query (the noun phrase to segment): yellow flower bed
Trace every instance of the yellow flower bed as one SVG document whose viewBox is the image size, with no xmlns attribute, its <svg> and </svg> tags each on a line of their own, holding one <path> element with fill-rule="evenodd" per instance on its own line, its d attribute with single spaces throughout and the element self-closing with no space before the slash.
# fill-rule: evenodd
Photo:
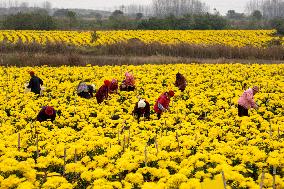
<svg viewBox="0 0 284 189">
<path fill-rule="evenodd" d="M 29 43 L 38 43 L 44 45 L 48 43 L 61 43 L 78 46 L 89 46 L 106 45 L 121 42 L 125 42 L 131 39 L 138 39 L 143 42 L 148 43 L 158 42 L 162 44 L 178 44 L 183 43 L 199 45 L 225 45 L 237 47 L 249 46 L 260 47 L 265 47 L 272 41 L 279 40 L 280 38 L 276 36 L 272 36 L 277 32 L 274 30 L 199 30 L 147 30 L 103 31 L 96 31 L 97 40 L 92 40 L 92 32 L 86 31 L 28 31 L 2 30 L 0 33 L 0 42 L 2 41 L 14 44 L 18 42 Z"/>
<path fill-rule="evenodd" d="M 272 188 L 273 180 L 273 167 L 276 167 L 276 188 L 284 188 L 284 143 L 283 139 L 284 117 L 284 65 L 244 65 L 240 64 L 198 65 L 164 65 L 84 67 L 65 67 L 53 68 L 49 67 L 33 68 L 0 67 L 0 167 L 0 188 L 133 188 L 201 188 L 200 182 L 204 185 L 211 180 L 221 180 L 220 173 L 224 171 L 228 188 L 259 188 L 263 170 L 265 174 L 263 182 L 265 188 Z M 117 78 L 121 83 L 125 71 L 130 71 L 136 76 L 138 91 L 111 95 L 111 99 L 99 105 L 95 99 L 85 100 L 74 95 L 76 87 L 81 80 L 89 80 L 99 88 L 105 79 Z M 175 90 L 176 94 L 170 105 L 170 111 L 162 115 L 161 119 L 157 121 L 157 116 L 152 112 L 150 121 L 141 121 L 139 125 L 131 114 L 138 96 L 145 98 L 150 102 L 152 111 L 155 101 L 161 93 L 170 89 Z M 260 91 L 255 98 L 261 109 L 250 111 L 250 117 L 242 118 L 237 117 L 237 99 L 243 92 L 242 87 L 245 83 L 249 86 L 260 85 Z M 38 98 L 31 93 L 24 93 L 24 85 L 29 79 L 28 71 L 32 69 L 43 80 L 46 90 L 43 97 Z M 51 105 L 56 109 L 58 114 L 54 123 L 48 122 L 41 123 L 33 121 L 43 105 Z M 177 71 L 183 73 L 188 81 L 188 86 L 183 94 L 173 85 Z M 36 159 L 37 151 L 35 129 L 38 133 L 38 145 L 39 157 Z M 120 115 L 120 120 L 112 120 L 112 115 Z M 18 151 L 18 136 L 20 132 L 20 151 Z M 64 163 L 64 149 L 66 149 L 66 160 Z M 201 116 L 207 113 L 202 120 Z M 221 184 L 216 182 L 216 186 Z"/>
</svg>

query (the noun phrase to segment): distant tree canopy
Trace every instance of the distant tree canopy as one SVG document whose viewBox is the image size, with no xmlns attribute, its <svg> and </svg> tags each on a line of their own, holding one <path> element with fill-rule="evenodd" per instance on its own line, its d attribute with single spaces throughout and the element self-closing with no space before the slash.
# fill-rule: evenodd
<svg viewBox="0 0 284 189">
<path fill-rule="evenodd" d="M 261 20 L 262 18 L 262 13 L 258 10 L 257 10 L 253 11 L 253 13 L 251 15 L 252 18 L 256 20 Z"/>
<path fill-rule="evenodd" d="M 277 18 L 270 20 L 271 27 L 275 29 L 276 29 L 278 34 L 284 35 L 284 18 Z"/>
<path fill-rule="evenodd" d="M 234 19 L 239 20 L 245 18 L 245 17 L 244 13 L 238 13 L 234 11 L 236 10 L 228 10 L 227 14 L 226 15 L 227 18 L 230 19 Z"/>
<path fill-rule="evenodd" d="M 21 30 L 51 30 L 56 29 L 56 26 L 54 21 L 53 18 L 46 13 L 44 12 L 42 13 L 36 12 L 32 13 L 18 13 L 14 15 L 10 15 L 5 18 L 3 23 L 3 27 L 6 29 Z"/>
<path fill-rule="evenodd" d="M 60 10 L 56 10 L 53 14 L 53 16 L 58 17 L 66 17 L 68 13 L 69 10 L 67 9 L 58 9 Z"/>
<path fill-rule="evenodd" d="M 206 13 L 207 14 L 197 15 L 188 15 L 181 18 L 177 18 L 173 15 L 170 16 L 166 18 L 151 18 L 147 20 L 142 20 L 140 24 L 138 25 L 138 29 L 162 30 L 171 30 L 169 29 L 178 30 L 197 29 L 201 30 L 216 29 L 216 30 L 225 29 L 227 26 L 227 21 L 223 17 Z"/>
</svg>

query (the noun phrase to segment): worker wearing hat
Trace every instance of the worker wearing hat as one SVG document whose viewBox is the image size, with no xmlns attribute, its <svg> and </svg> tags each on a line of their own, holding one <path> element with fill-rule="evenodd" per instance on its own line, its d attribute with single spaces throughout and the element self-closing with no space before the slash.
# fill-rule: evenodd
<svg viewBox="0 0 284 189">
<path fill-rule="evenodd" d="M 55 120 L 56 116 L 56 112 L 54 108 L 50 106 L 44 106 L 40 111 L 38 115 L 37 116 L 37 121 L 41 122 L 50 120 L 52 122 Z"/>
<path fill-rule="evenodd" d="M 140 117 L 144 117 L 148 119 L 149 121 L 150 117 L 150 107 L 149 102 L 148 102 L 144 99 L 140 99 L 136 104 L 132 113 L 133 113 L 133 114 L 137 119 L 139 124 L 140 118 Z"/>
<path fill-rule="evenodd" d="M 170 90 L 169 92 L 166 92 L 161 95 L 156 102 L 155 106 L 154 107 L 155 112 L 157 113 L 158 119 L 160 119 L 162 113 L 168 110 L 169 109 L 170 99 L 172 97 L 175 95 L 174 91 Z"/>
</svg>

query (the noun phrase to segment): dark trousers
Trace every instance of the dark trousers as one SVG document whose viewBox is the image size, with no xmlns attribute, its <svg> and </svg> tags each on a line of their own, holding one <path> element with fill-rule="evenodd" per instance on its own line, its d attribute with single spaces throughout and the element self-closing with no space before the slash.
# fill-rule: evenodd
<svg viewBox="0 0 284 189">
<path fill-rule="evenodd" d="M 248 109 L 247 109 L 240 105 L 238 105 L 238 113 L 239 117 L 248 116 Z"/>
<path fill-rule="evenodd" d="M 140 118 L 143 117 L 143 115 L 139 114 L 136 114 L 138 123 L 140 122 Z M 144 114 L 144 116 L 148 121 L 150 120 L 150 114 Z"/>
<path fill-rule="evenodd" d="M 157 113 L 158 121 L 161 117 L 161 113 Z"/>
</svg>

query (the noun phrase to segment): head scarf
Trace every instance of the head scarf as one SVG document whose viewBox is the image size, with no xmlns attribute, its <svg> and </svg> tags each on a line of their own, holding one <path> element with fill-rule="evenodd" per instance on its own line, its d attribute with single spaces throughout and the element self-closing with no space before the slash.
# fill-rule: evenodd
<svg viewBox="0 0 284 189">
<path fill-rule="evenodd" d="M 49 106 L 48 105 L 45 109 L 45 113 L 50 116 L 53 115 L 54 110 L 53 107 Z"/>
<path fill-rule="evenodd" d="M 138 108 L 145 108 L 146 107 L 146 103 L 144 99 L 141 99 L 138 103 Z"/>
<path fill-rule="evenodd" d="M 134 86 L 135 84 L 135 80 L 133 75 L 128 72 L 126 72 L 125 75 L 126 79 L 125 80 L 125 84 L 128 86 Z"/>
</svg>

